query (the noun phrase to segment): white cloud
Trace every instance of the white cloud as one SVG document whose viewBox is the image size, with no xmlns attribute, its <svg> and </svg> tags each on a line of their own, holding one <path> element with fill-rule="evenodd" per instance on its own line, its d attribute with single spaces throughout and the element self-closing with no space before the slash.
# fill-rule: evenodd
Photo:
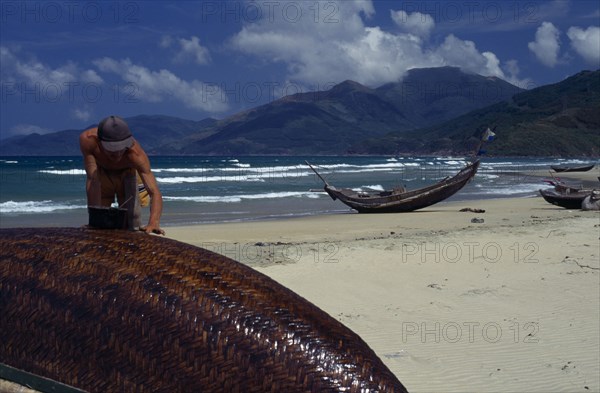
<svg viewBox="0 0 600 393">
<path fill-rule="evenodd" d="M 567 32 L 567 36 L 571 41 L 571 45 L 576 52 L 585 59 L 585 61 L 596 67 L 600 66 L 600 27 L 595 26 L 591 26 L 584 30 L 584 29 L 577 27 L 570 27 Z"/>
<path fill-rule="evenodd" d="M 72 116 L 78 120 L 87 121 L 92 117 L 92 114 L 90 110 L 84 109 L 74 109 L 72 112 Z"/>
<path fill-rule="evenodd" d="M 196 64 L 202 65 L 210 63 L 211 59 L 209 52 L 209 50 L 201 45 L 198 37 L 193 36 L 188 40 L 182 38 L 178 40 L 180 47 L 180 51 L 175 57 L 175 61 L 180 62 L 184 62 L 188 59 L 193 59 Z"/>
<path fill-rule="evenodd" d="M 142 101 L 155 103 L 170 100 L 174 100 L 180 102 L 187 107 L 214 113 L 222 112 L 228 109 L 227 97 L 220 87 L 206 84 L 196 80 L 190 82 L 183 80 L 168 70 L 162 69 L 158 71 L 153 71 L 145 67 L 134 64 L 128 58 L 118 61 L 107 57 L 93 61 L 101 72 L 113 73 L 120 76 L 123 80 L 132 85 L 134 98 Z"/>
<path fill-rule="evenodd" d="M 466 70 L 488 76 L 504 77 L 504 74 L 500 68 L 497 56 L 491 52 L 486 52 L 480 53 L 477 49 L 474 42 L 466 40 L 462 40 L 451 34 L 446 37 L 444 41 L 436 51 L 436 53 L 444 65 L 458 66 Z"/>
<path fill-rule="evenodd" d="M 535 41 L 529 42 L 528 47 L 536 56 L 541 63 L 549 67 L 554 67 L 558 62 L 558 55 L 560 48 L 560 40 L 559 42 L 560 31 L 550 22 L 543 22 L 541 26 L 537 30 L 535 36 Z"/>
<path fill-rule="evenodd" d="M 439 45 L 428 42 L 427 37 L 435 27 L 434 20 L 424 14 L 414 13 L 391 12 L 390 17 L 398 21 L 406 20 L 399 33 L 386 31 L 377 26 L 367 26 L 363 20 L 373 15 L 374 11 L 371 1 L 328 1 L 336 11 L 337 23 L 325 23 L 321 20 L 315 21 L 308 9 L 305 14 L 312 16 L 292 23 L 275 12 L 271 18 L 247 24 L 229 41 L 233 49 L 263 62 L 284 63 L 287 68 L 287 79 L 310 86 L 324 86 L 350 79 L 374 87 L 389 82 L 399 81 L 409 69 L 423 67 L 456 66 L 475 73 L 509 79 L 504 73 L 496 55 L 491 52 L 480 52 L 473 42 L 463 40 L 451 34 Z"/>
<path fill-rule="evenodd" d="M 421 37 L 428 37 L 435 26 L 435 23 L 433 19 L 429 14 L 425 14 L 418 12 L 414 12 L 410 14 L 402 10 L 398 11 L 391 10 L 391 16 L 396 25 L 401 28 L 405 32 Z"/>
<path fill-rule="evenodd" d="M 533 82 L 530 78 L 521 79 L 519 78 L 520 70 L 518 63 L 518 61 L 514 59 L 510 59 L 504 63 L 503 68 L 506 72 L 506 76 L 505 80 L 523 89 L 529 89 L 535 86 Z"/>
<path fill-rule="evenodd" d="M 166 49 L 171 48 L 175 45 L 176 46 L 174 55 L 173 56 L 173 61 L 177 63 L 185 63 L 190 60 L 199 65 L 205 65 L 210 63 L 212 59 L 211 58 L 209 49 L 201 45 L 199 37 L 191 36 L 189 40 L 184 38 L 176 39 L 168 35 L 163 35 L 158 44 L 159 48 Z"/>
<path fill-rule="evenodd" d="M 90 83 L 99 84 L 103 83 L 103 79 L 93 70 L 86 70 L 81 73 L 81 80 L 85 83 Z"/>
<path fill-rule="evenodd" d="M 31 85 L 37 85 L 43 88 L 50 85 L 57 86 L 61 88 L 77 83 L 94 83 L 99 84 L 103 83 L 102 78 L 93 70 L 81 70 L 79 66 L 72 62 L 68 62 L 56 68 L 53 68 L 34 59 L 26 60 L 21 59 L 9 49 L 5 47 L 0 47 L 0 60 L 2 63 L 2 81 L 25 82 Z"/>
<path fill-rule="evenodd" d="M 99 91 L 98 87 L 105 82 L 93 69 L 81 69 L 76 63 L 68 62 L 55 68 L 45 64 L 26 54 L 0 46 L 0 79 L 6 86 L 11 95 L 21 95 L 21 102 L 29 101 L 54 103 L 61 102 L 68 102 L 72 104 L 80 104 L 92 96 L 86 95 Z M 12 134 L 44 133 L 49 131 L 36 126 L 19 124 L 11 130 Z M 89 120 L 90 114 L 76 109 L 71 115 L 79 120 Z M 90 89 L 91 85 L 95 85 L 97 89 Z"/>
</svg>

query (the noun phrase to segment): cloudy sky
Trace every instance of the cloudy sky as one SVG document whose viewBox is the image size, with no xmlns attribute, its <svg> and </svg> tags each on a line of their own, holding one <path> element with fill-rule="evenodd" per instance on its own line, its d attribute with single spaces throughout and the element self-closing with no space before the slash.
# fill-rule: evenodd
<svg viewBox="0 0 600 393">
<path fill-rule="evenodd" d="M 0 84 L 1 89 L 0 138 L 35 132 L 43 133 L 66 129 L 82 129 L 109 114 L 118 114 L 125 117 L 143 114 L 162 114 L 197 120 L 209 117 L 221 118 L 293 93 L 327 89 L 349 78 L 371 87 L 402 80 L 408 69 L 450 65 L 487 76 L 496 76 L 526 89 L 559 81 L 583 69 L 600 69 L 600 8 L 597 1 L 580 0 L 574 1 L 420 1 L 348 0 L 328 1 L 306 0 L 198 1 L 46 1 L 32 2 L 1 0 L 0 5 Z"/>
</svg>

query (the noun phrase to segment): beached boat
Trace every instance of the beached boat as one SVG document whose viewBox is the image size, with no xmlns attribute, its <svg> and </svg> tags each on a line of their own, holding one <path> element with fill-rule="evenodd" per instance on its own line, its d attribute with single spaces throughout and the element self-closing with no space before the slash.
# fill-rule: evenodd
<svg viewBox="0 0 600 393">
<path fill-rule="evenodd" d="M 377 213 L 408 212 L 424 208 L 435 204 L 446 199 L 455 194 L 474 178 L 480 163 L 477 158 L 452 177 L 448 177 L 435 184 L 422 188 L 408 191 L 403 189 L 396 189 L 387 191 L 368 193 L 361 191 L 356 191 L 349 189 L 339 189 L 329 184 L 316 170 L 310 163 L 306 162 L 309 166 L 325 184 L 324 189 L 334 201 L 338 199 L 343 203 L 361 213 Z"/>
<path fill-rule="evenodd" d="M 569 185 L 557 178 L 552 178 L 554 179 L 545 179 L 542 181 L 554 187 L 554 190 L 558 193 L 576 193 L 584 190 L 582 186 L 575 186 Z"/>
<path fill-rule="evenodd" d="M 596 165 L 594 164 L 590 164 L 592 165 L 578 166 L 558 166 L 552 165 L 550 168 L 556 172 L 585 172 L 590 170 Z"/>
<path fill-rule="evenodd" d="M 551 189 L 541 190 L 540 188 L 539 192 L 546 202 L 568 209 L 581 209 L 583 200 L 592 193 L 592 190 L 581 190 L 574 192 L 562 192 Z"/>
</svg>

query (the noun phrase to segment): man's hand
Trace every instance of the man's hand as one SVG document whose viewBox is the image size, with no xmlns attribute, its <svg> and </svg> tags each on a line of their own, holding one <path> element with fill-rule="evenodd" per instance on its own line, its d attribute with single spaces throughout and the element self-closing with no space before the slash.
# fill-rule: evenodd
<svg viewBox="0 0 600 393">
<path fill-rule="evenodd" d="M 139 230 L 149 234 L 152 233 L 159 235 L 165 235 L 165 231 L 159 227 L 155 226 L 147 225 L 149 226 L 141 226 Z"/>
</svg>

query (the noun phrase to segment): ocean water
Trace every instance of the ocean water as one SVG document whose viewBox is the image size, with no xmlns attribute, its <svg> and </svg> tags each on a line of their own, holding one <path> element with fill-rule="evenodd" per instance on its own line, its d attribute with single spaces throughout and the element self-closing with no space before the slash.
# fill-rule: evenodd
<svg viewBox="0 0 600 393">
<path fill-rule="evenodd" d="M 452 175 L 462 168 L 468 160 L 464 157 L 347 157 L 246 157 L 157 156 L 149 158 L 164 199 L 162 222 L 162 226 L 271 219 L 309 215 L 354 213 L 349 208 L 322 192 L 322 182 L 304 162 L 309 161 L 330 184 L 340 187 L 368 190 L 381 190 L 403 185 L 410 189 L 422 187 Z M 0 157 L 0 227 L 47 226 L 79 226 L 87 223 L 85 188 L 85 175 L 81 157 Z M 447 201 L 505 197 L 521 197 L 534 196 L 545 184 L 532 172 L 547 169 L 553 164 L 581 164 L 590 162 L 586 160 L 559 160 L 551 158 L 484 158 L 475 179 Z M 147 220 L 149 210 L 144 208 L 143 223 Z"/>
</svg>

